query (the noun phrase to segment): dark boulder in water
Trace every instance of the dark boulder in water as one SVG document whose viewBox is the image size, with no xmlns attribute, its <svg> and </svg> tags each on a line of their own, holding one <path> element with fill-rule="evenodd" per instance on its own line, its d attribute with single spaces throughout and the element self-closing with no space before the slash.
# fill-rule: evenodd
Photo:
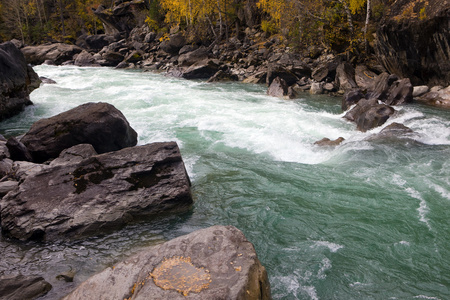
<svg viewBox="0 0 450 300">
<path fill-rule="evenodd" d="M 87 143 L 92 145 L 98 153 L 103 153 L 122 149 L 123 148 L 133 146 L 137 144 L 137 134 L 129 124 L 124 115 L 111 104 L 103 103 L 86 103 L 75 108 L 47 119 L 40 120 L 33 124 L 21 141 L 28 149 L 32 155 L 35 162 L 43 162 L 49 159 L 57 157 L 62 151 L 75 145 Z"/>
<path fill-rule="evenodd" d="M 357 129 L 364 132 L 384 124 L 395 111 L 392 107 L 384 104 L 379 104 L 377 99 L 363 99 L 358 102 L 356 106 L 346 113 L 345 118 L 351 121 L 354 121 L 357 125 Z"/>
<path fill-rule="evenodd" d="M 26 106 L 32 104 L 29 97 L 29 93 L 40 85 L 40 81 L 38 75 L 34 72 L 32 68 L 28 66 L 23 54 L 21 52 L 12 42 L 8 42 L 0 44 L 0 121 L 4 119 L 20 113 Z"/>
<path fill-rule="evenodd" d="M 253 245 L 246 239 L 243 233 L 233 226 L 213 226 L 174 239 L 160 245 L 150 247 L 126 260 L 91 277 L 63 299 L 67 300 L 84 299 L 86 294 L 92 299 L 168 299 L 243 299 L 266 300 L 271 299 L 270 285 L 266 269 L 261 265 Z"/>
<path fill-rule="evenodd" d="M 85 146 L 75 146 L 79 149 L 70 149 L 49 165 L 36 165 L 35 171 L 25 176 L 17 189 L 8 193 L 0 202 L 0 211 L 2 234 L 22 240 L 51 240 L 75 238 L 106 233 L 118 229 L 131 222 L 142 221 L 150 221 L 162 213 L 186 211 L 193 202 L 190 190 L 190 181 L 185 169 L 178 146 L 175 142 L 166 142 L 126 148 L 119 151 L 96 155 Z M 77 153 L 88 158 L 80 160 Z"/>
</svg>

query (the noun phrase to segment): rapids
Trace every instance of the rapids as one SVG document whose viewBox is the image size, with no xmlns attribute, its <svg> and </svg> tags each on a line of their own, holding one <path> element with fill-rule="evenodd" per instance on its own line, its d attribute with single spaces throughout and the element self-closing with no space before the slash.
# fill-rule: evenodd
<svg viewBox="0 0 450 300">
<path fill-rule="evenodd" d="M 111 103 L 121 110 L 139 135 L 139 144 L 161 141 L 176 141 L 179 145 L 191 180 L 195 204 L 189 214 L 161 217 L 149 223 L 132 225 L 110 235 L 94 237 L 79 241 L 40 244 L 19 242 L 0 237 L 0 275 L 21 273 L 41 275 L 55 287 L 44 299 L 58 298 L 91 275 L 147 246 L 216 224 L 233 225 L 240 229 L 255 246 L 260 260 L 267 269 L 274 299 L 450 299 L 450 293 L 450 154 L 450 112 L 416 104 L 396 107 L 396 114 L 382 127 L 363 133 L 356 131 L 355 126 L 342 118 L 339 98 L 303 95 L 296 100 L 284 100 L 266 96 L 264 86 L 238 83 L 209 83 L 172 78 L 160 74 L 102 68 L 39 66 L 34 68 L 38 74 L 55 80 L 58 84 L 41 86 L 30 95 L 35 104 L 16 117 L 0 123 L 0 133 L 6 136 L 15 136 L 25 133 L 34 122 L 90 101 Z M 364 139 L 393 122 L 403 123 L 416 133 L 411 140 L 369 141 Z M 319 148 L 312 143 L 325 137 L 335 139 L 341 136 L 347 140 L 335 148 Z M 74 283 L 59 282 L 54 277 L 72 268 L 77 271 Z"/>
</svg>

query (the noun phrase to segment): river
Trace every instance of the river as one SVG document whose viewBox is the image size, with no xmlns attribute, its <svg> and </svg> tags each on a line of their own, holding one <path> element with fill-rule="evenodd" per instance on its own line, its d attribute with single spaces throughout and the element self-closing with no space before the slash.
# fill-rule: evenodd
<svg viewBox="0 0 450 300">
<path fill-rule="evenodd" d="M 195 203 L 192 210 L 185 214 L 159 218 L 150 223 L 133 225 L 110 235 L 94 237 L 79 241 L 37 244 L 16 242 L 0 237 L 0 274 L 40 274 L 55 287 L 44 299 L 57 299 L 89 276 L 150 245 L 213 225 L 233 225 L 240 229 L 253 244 L 263 265 L 267 268 L 274 299 L 450 299 L 450 112 L 416 104 L 396 107 L 396 114 L 383 127 L 393 122 L 402 123 L 416 132 L 412 139 L 369 141 L 365 139 L 383 128 L 377 128 L 365 133 L 358 132 L 353 124 L 342 118 L 339 98 L 304 95 L 294 100 L 284 100 L 267 96 L 265 86 L 237 83 L 210 83 L 172 78 L 156 73 L 104 68 L 57 67 L 44 65 L 35 67 L 37 73 L 55 80 L 58 84 L 41 86 L 30 95 L 35 104 L 16 117 L 0 123 L 0 133 L 7 136 L 24 134 L 37 119 L 51 116 L 87 102 L 109 102 L 122 111 L 139 136 L 139 144 L 163 141 L 177 141 L 191 180 Z M 312 143 L 325 137 L 335 139 L 341 136 L 346 140 L 336 148 L 319 148 Z M 55 276 L 70 269 L 78 271 L 73 284 L 57 281 Z"/>
</svg>

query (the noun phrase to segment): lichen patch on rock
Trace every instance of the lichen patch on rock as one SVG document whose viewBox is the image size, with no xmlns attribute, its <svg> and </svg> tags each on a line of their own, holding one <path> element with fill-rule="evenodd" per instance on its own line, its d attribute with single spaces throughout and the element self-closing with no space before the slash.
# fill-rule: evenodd
<svg viewBox="0 0 450 300">
<path fill-rule="evenodd" d="M 203 290 L 208 288 L 211 281 L 211 277 L 207 269 L 195 267 L 192 263 L 190 257 L 181 257 L 175 256 L 168 259 L 164 259 L 153 271 L 150 275 L 153 278 L 155 285 L 165 290 L 175 290 L 186 296 L 191 292 L 200 292 Z"/>
</svg>

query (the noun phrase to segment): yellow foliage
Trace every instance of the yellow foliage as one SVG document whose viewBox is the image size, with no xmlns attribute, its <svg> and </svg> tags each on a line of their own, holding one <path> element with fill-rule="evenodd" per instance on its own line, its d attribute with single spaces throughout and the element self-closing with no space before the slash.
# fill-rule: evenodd
<svg viewBox="0 0 450 300">
<path fill-rule="evenodd" d="M 355 14 L 359 12 L 364 6 L 366 4 L 366 0 L 349 0 L 349 7 L 352 13 Z"/>
</svg>

